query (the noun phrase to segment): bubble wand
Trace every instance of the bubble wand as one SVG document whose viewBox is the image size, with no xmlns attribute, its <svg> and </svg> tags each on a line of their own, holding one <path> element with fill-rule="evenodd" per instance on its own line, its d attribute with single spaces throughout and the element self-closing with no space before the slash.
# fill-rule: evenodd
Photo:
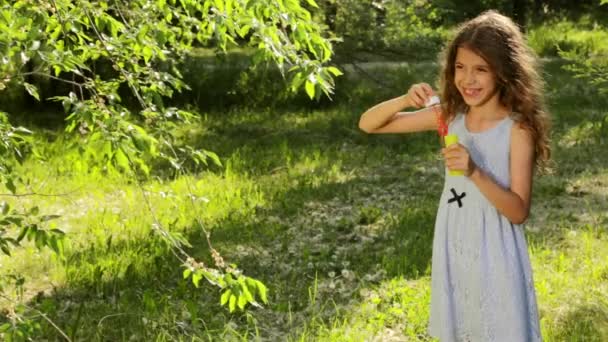
<svg viewBox="0 0 608 342">
<path fill-rule="evenodd" d="M 448 127 L 447 125 L 441 116 L 439 109 L 440 100 L 438 96 L 434 95 L 426 102 L 425 107 L 432 107 L 435 111 L 437 123 L 437 130 L 440 137 L 440 141 L 443 146 L 447 147 L 458 143 L 458 136 L 455 134 L 448 134 Z M 465 173 L 462 171 L 449 171 L 449 175 L 456 176 L 460 176 Z"/>
<path fill-rule="evenodd" d="M 440 136 L 441 144 L 443 144 L 444 137 L 448 135 L 448 128 L 441 116 L 438 108 L 440 103 L 440 99 L 437 95 L 433 95 L 433 96 L 429 98 L 425 104 L 425 107 L 432 107 L 434 110 L 436 115 L 438 136 Z"/>
</svg>

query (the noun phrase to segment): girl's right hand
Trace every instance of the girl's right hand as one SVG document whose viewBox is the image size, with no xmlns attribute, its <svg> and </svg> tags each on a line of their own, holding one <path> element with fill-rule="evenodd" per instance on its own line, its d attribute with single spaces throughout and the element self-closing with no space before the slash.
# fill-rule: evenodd
<svg viewBox="0 0 608 342">
<path fill-rule="evenodd" d="M 434 95 L 434 92 L 430 85 L 426 83 L 419 83 L 411 86 L 408 91 L 406 95 L 409 99 L 410 105 L 416 108 L 423 108 L 427 102 L 430 98 L 430 97 Z"/>
</svg>

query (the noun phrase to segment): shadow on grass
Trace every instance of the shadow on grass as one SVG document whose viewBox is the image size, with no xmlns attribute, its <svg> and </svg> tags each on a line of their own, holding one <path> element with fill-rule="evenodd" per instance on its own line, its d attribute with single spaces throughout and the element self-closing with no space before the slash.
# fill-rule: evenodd
<svg viewBox="0 0 608 342">
<path fill-rule="evenodd" d="M 340 305 L 348 302 L 356 293 L 356 289 L 375 280 L 363 280 L 365 275 L 377 273 L 381 269 L 386 270 L 386 276 L 415 278 L 428 272 L 431 252 L 432 225 L 435 197 L 423 192 L 412 191 L 410 201 L 423 209 L 408 209 L 403 202 L 387 214 L 384 210 L 385 200 L 363 201 L 366 195 L 396 184 L 400 180 L 399 171 L 393 171 L 384 176 L 369 179 L 355 178 L 345 181 L 316 183 L 306 173 L 295 177 L 300 180 L 293 186 L 276 190 L 268 206 L 251 216 L 235 214 L 209 227 L 214 231 L 213 241 L 227 259 L 238 264 L 247 274 L 266 283 L 271 290 L 269 311 L 274 320 L 248 324 L 247 316 L 241 314 L 229 315 L 219 305 L 219 289 L 206 285 L 200 291 L 182 279 L 179 262 L 156 236 L 137 241 L 107 242 L 75 253 L 68 257 L 66 288 L 60 288 L 46 296 L 40 296 L 30 303 L 44 312 L 75 340 L 151 340 L 164 336 L 168 339 L 184 336 L 222 336 L 229 322 L 234 322 L 240 334 L 245 334 L 255 326 L 286 333 L 284 322 L 290 312 L 304 310 L 309 304 L 308 290 L 317 282 L 324 283 L 348 269 L 355 275 L 341 296 L 334 298 L 328 292 L 324 296 Z M 208 264 L 212 264 L 206 245 L 197 228 L 190 228 L 186 233 L 193 246 L 191 252 Z M 322 207 L 331 202 L 329 211 L 319 210 L 328 219 L 335 208 L 340 214 L 340 219 L 311 221 L 308 205 L 312 202 Z M 290 139 L 288 150 L 298 149 L 306 155 L 308 147 L 303 134 L 297 143 Z M 260 160 L 259 155 L 245 154 L 241 170 L 245 171 Z M 59 338 L 57 332 L 44 322 L 40 337 Z M 247 252 L 252 245 L 253 251 L 268 251 L 268 255 Z M 339 162 L 340 154 L 334 154 L 332 162 Z M 405 183 L 412 185 L 419 179 L 412 178 Z M 271 217 L 278 217 L 280 222 L 273 222 Z M 241 253 L 239 247 L 244 247 L 247 253 Z M 342 208 L 345 203 L 352 209 Z"/>
<path fill-rule="evenodd" d="M 272 252 L 276 261 L 293 266 L 293 275 L 314 277 L 317 273 L 321 278 L 333 271 L 339 273 L 343 269 L 349 269 L 362 276 L 379 267 L 384 268 L 389 277 L 403 276 L 410 278 L 424 274 L 429 268 L 433 225 L 436 205 L 434 196 L 409 194 L 410 199 L 393 210 L 387 210 L 384 203 L 372 203 L 351 198 L 357 187 L 368 186 L 380 188 L 387 185 L 381 180 L 374 182 L 354 180 L 343 183 L 324 184 L 320 187 L 306 185 L 289 189 L 268 208 L 261 209 L 263 219 L 245 225 L 239 219 L 229 219 L 218 222 L 212 229 L 214 236 L 228 250 L 238 244 Z M 238 261 L 246 270 L 257 269 L 258 259 L 245 256 Z M 274 264 L 261 271 L 260 275 L 276 273 L 281 268 Z M 417 203 L 416 208 L 406 208 L 407 203 Z"/>
<path fill-rule="evenodd" d="M 539 232 L 537 240 L 543 242 L 544 246 L 550 248 L 559 248 L 559 244 L 551 245 L 550 241 L 558 242 L 563 238 L 562 234 L 570 230 L 585 229 L 590 225 L 600 229 L 607 227 L 608 219 L 605 209 L 608 204 L 608 177 L 608 158 L 601 157 L 608 146 L 607 144 L 596 141 L 557 148 L 555 152 L 555 174 L 540 177 L 535 185 L 534 192 L 533 218 L 532 223 Z M 550 240 L 544 237 L 549 232 Z"/>
</svg>

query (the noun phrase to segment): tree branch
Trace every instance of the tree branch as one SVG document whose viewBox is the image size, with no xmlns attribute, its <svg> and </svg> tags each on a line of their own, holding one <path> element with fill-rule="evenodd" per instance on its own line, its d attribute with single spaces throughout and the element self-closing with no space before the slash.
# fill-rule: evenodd
<svg viewBox="0 0 608 342">
<path fill-rule="evenodd" d="M 53 194 L 44 194 L 33 192 L 17 194 L 1 193 L 0 192 L 0 197 L 14 197 L 16 198 L 33 196 L 48 197 L 62 197 L 70 195 L 79 191 L 79 189 L 65 193 Z"/>
<path fill-rule="evenodd" d="M 96 25 L 89 12 L 85 7 L 83 10 L 89 21 L 97 37 L 104 47 L 104 48 L 108 54 L 108 58 L 116 65 L 123 76 L 127 82 L 134 94 L 137 98 L 143 110 L 148 108 L 143 98 L 137 89 L 133 84 L 129 76 L 123 67 L 119 66 L 111 57 L 112 55 L 107 45 L 105 40 L 101 34 L 98 30 Z"/>
<path fill-rule="evenodd" d="M 72 341 L 63 330 L 58 327 L 45 313 L 24 303 L 18 303 L 14 300 L 10 298 L 2 293 L 0 293 L 0 297 L 4 298 L 5 299 L 14 304 L 17 304 L 22 305 L 28 309 L 36 312 L 48 322 L 53 328 L 57 330 L 62 337 L 67 341 L 71 342 Z"/>
<path fill-rule="evenodd" d="M 33 71 L 32 72 L 20 73 L 15 76 L 24 76 L 33 75 L 45 77 L 69 84 L 79 87 L 81 92 L 82 92 L 83 85 L 84 84 L 73 81 L 68 80 L 58 77 L 45 73 L 41 72 Z"/>
<path fill-rule="evenodd" d="M 395 87 L 390 85 L 383 81 L 375 77 L 370 73 L 366 71 L 363 67 L 356 63 L 355 60 L 361 61 L 361 60 L 353 56 L 351 56 L 352 62 L 350 63 L 353 67 L 355 69 L 360 72 L 364 76 L 386 89 L 396 89 Z"/>
</svg>

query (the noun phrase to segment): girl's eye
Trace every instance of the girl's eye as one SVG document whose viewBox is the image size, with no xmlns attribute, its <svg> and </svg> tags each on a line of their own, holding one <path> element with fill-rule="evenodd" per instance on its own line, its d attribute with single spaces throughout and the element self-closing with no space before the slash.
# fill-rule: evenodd
<svg viewBox="0 0 608 342">
<path fill-rule="evenodd" d="M 461 65 L 456 65 L 455 68 L 457 69 L 461 69 L 464 67 Z"/>
<path fill-rule="evenodd" d="M 487 72 L 487 69 L 481 68 L 479 68 L 478 71 L 481 72 Z"/>
</svg>

